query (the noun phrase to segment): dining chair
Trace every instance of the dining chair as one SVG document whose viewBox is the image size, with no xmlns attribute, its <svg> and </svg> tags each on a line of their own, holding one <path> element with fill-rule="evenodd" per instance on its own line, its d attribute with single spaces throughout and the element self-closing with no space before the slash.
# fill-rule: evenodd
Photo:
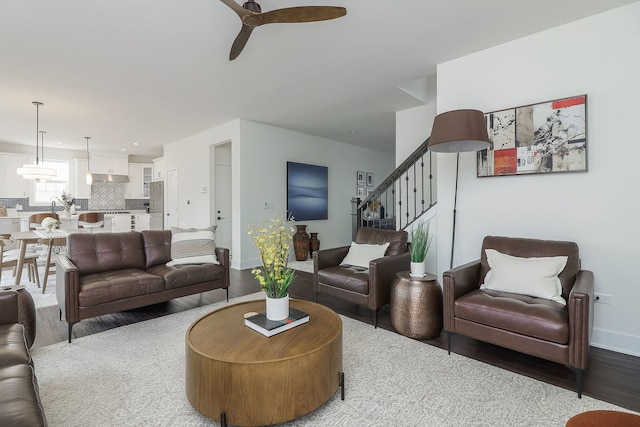
<svg viewBox="0 0 640 427">
<path fill-rule="evenodd" d="M 44 294 L 46 290 L 47 279 L 50 274 L 55 274 L 55 271 L 50 271 L 50 269 L 52 262 L 52 254 L 56 255 L 66 250 L 67 238 L 65 237 L 59 237 L 57 238 L 48 238 L 38 239 L 38 243 L 42 245 L 46 248 L 46 254 L 44 270 L 44 275 L 42 285 L 42 293 Z M 53 263 L 56 263 L 54 258 Z"/>
<path fill-rule="evenodd" d="M 53 218 L 57 221 L 59 221 L 59 215 L 56 213 L 48 212 L 39 213 L 30 215 L 29 220 L 29 230 L 33 230 L 42 229 L 41 223 L 45 218 L 49 217 Z"/>
<path fill-rule="evenodd" d="M 0 281 L 2 277 L 2 271 L 7 268 L 13 268 L 15 273 L 15 267 L 16 269 L 19 255 L 16 245 L 11 239 L 0 239 Z M 30 281 L 36 281 L 38 287 L 40 287 L 40 281 L 37 266 L 38 253 L 33 252 L 27 252 L 25 255 L 24 265 L 28 267 L 28 276 Z"/>
</svg>

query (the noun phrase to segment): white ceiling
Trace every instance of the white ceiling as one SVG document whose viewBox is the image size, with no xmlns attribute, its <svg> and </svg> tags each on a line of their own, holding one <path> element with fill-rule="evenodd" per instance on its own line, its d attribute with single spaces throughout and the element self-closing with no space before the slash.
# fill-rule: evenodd
<svg viewBox="0 0 640 427">
<path fill-rule="evenodd" d="M 423 78 L 434 75 L 438 63 L 636 1 L 632 0 L 289 0 L 260 0 L 263 11 L 293 6 L 312 5 L 346 6 L 347 16 L 331 21 L 297 24 L 271 24 L 257 28 L 237 60 L 228 61 L 230 47 L 240 28 L 239 16 L 218 0 L 1 0 L 0 5 L 0 142 L 35 145 L 35 100 L 45 103 L 40 109 L 40 130 L 46 130 L 46 147 L 85 150 L 85 136 L 91 136 L 91 150 L 116 152 L 123 148 L 130 155 L 162 156 L 162 145 L 238 118 L 270 124 L 340 141 L 394 152 L 395 112 L 424 103 L 398 87 L 420 87 Z"/>
</svg>

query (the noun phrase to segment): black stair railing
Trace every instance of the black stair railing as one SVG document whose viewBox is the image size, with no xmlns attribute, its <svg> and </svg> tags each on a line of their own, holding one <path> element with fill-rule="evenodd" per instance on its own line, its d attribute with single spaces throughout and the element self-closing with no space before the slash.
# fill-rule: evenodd
<svg viewBox="0 0 640 427">
<path fill-rule="evenodd" d="M 353 232 L 354 237 L 359 227 L 364 226 L 381 229 L 396 230 L 405 228 L 410 225 L 436 204 L 435 177 L 435 160 L 432 153 L 427 150 L 428 138 L 375 189 L 363 199 L 357 198 L 352 198 Z"/>
</svg>

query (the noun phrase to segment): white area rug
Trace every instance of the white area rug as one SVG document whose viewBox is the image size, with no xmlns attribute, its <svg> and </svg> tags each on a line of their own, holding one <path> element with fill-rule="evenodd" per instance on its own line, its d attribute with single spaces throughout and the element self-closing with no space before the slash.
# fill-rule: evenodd
<svg viewBox="0 0 640 427">
<path fill-rule="evenodd" d="M 346 401 L 340 401 L 339 392 L 323 406 L 308 416 L 283 424 L 287 426 L 492 426 L 563 427 L 570 417 L 584 411 L 598 409 L 625 410 L 585 396 L 580 400 L 575 393 L 454 354 L 447 355 L 446 351 L 358 321 L 343 317 L 343 360 L 346 379 Z M 186 399 L 184 372 L 185 332 L 191 323 L 204 314 L 228 304 L 223 302 L 104 332 L 38 349 L 33 354 L 43 404 L 50 426 L 213 426 L 218 424 L 197 413 Z M 262 298 L 261 292 L 236 299 L 230 303 Z"/>
<path fill-rule="evenodd" d="M 35 282 L 32 283 L 28 281 L 27 269 L 25 268 L 22 275 L 20 284 L 25 286 L 32 296 L 33 298 L 36 309 L 38 308 L 57 305 L 56 292 L 56 279 L 55 274 L 48 276 L 47 284 L 44 295 L 42 292 L 42 288 L 38 288 Z M 8 269 L 2 272 L 1 286 L 13 286 L 16 278 L 12 276 L 12 271 Z M 39 271 L 41 286 L 45 278 L 43 277 L 44 268 L 40 266 Z"/>
</svg>

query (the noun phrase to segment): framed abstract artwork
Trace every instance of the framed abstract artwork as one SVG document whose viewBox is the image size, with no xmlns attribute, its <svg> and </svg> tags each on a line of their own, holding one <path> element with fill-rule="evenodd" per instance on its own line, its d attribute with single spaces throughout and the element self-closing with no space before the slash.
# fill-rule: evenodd
<svg viewBox="0 0 640 427">
<path fill-rule="evenodd" d="M 359 186 L 364 186 L 365 184 L 365 172 L 359 171 L 357 171 L 356 180 L 356 185 Z"/>
<path fill-rule="evenodd" d="M 493 112 L 485 114 L 490 143 L 489 149 L 477 152 L 477 177 L 483 177 L 564 172 L 587 172 L 587 95 L 581 95 L 572 97 Z"/>
<path fill-rule="evenodd" d="M 372 187 L 374 186 L 373 181 L 374 183 L 374 177 L 373 173 L 367 172 L 366 175 L 366 183 L 367 187 Z"/>
<path fill-rule="evenodd" d="M 321 220 L 328 219 L 328 168 L 324 166 L 320 166 L 291 162 L 287 162 L 287 212 L 294 217 L 296 221 L 313 220 Z"/>
</svg>

